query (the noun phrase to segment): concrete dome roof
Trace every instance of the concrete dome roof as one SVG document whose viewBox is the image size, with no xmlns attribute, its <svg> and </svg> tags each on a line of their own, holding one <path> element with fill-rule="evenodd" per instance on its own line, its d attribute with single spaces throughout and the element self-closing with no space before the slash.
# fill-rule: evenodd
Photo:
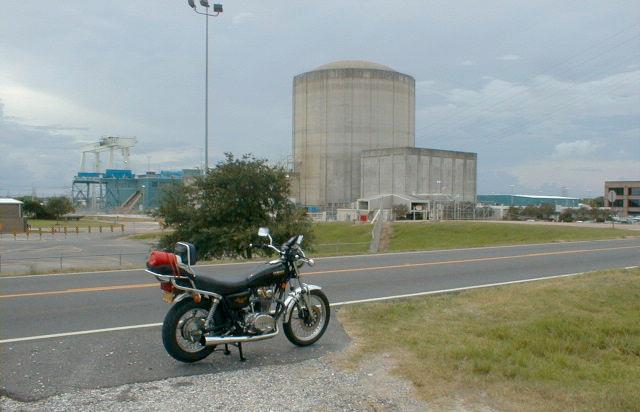
<svg viewBox="0 0 640 412">
<path fill-rule="evenodd" d="M 372 69 L 390 71 L 396 71 L 391 68 L 380 64 L 368 61 L 356 60 L 343 60 L 339 61 L 333 62 L 319 66 L 314 71 L 322 70 L 337 69 Z"/>
</svg>

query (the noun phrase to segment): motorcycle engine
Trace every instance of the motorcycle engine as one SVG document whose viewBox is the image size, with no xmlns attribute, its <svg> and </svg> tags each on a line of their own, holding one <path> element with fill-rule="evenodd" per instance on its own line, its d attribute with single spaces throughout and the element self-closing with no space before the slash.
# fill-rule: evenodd
<svg viewBox="0 0 640 412">
<path fill-rule="evenodd" d="M 253 333 L 265 333 L 272 332 L 275 328 L 276 324 L 275 320 L 271 315 L 263 313 L 248 313 L 245 317 L 245 324 L 248 330 Z"/>
<path fill-rule="evenodd" d="M 270 314 L 274 293 L 274 289 L 266 287 L 256 288 L 254 295 L 252 298 L 252 311 L 245 315 L 245 326 L 250 333 L 268 333 L 274 331 L 276 326 L 275 319 Z"/>
</svg>

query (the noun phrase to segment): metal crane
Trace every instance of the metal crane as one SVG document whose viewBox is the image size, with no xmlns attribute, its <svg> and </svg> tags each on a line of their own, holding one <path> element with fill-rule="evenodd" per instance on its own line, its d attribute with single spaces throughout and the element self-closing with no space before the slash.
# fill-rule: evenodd
<svg viewBox="0 0 640 412">
<path fill-rule="evenodd" d="M 86 172 L 87 154 L 95 154 L 95 161 L 93 169 L 93 172 L 99 173 L 102 172 L 101 168 L 102 166 L 100 157 L 100 153 L 108 151 L 109 153 L 107 168 L 112 169 L 114 165 L 114 155 L 117 149 L 121 152 L 122 160 L 125 167 L 129 162 L 130 148 L 134 146 L 137 142 L 136 138 L 111 137 L 101 137 L 98 141 L 82 148 L 81 172 Z"/>
</svg>

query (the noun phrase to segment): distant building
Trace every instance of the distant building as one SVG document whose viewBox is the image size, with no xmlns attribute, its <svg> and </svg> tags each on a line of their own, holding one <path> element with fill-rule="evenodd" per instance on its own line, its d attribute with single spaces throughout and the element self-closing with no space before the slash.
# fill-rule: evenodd
<svg viewBox="0 0 640 412">
<path fill-rule="evenodd" d="M 197 169 L 184 169 L 180 171 L 174 171 L 148 172 L 142 175 L 135 175 L 130 169 L 106 169 L 105 173 L 85 172 L 79 172 L 73 181 L 72 190 L 72 196 L 75 206 L 80 209 L 121 212 L 142 211 L 159 207 L 164 190 L 177 182 L 188 181 L 203 173 Z"/>
<path fill-rule="evenodd" d="M 488 195 L 477 195 L 477 202 L 486 205 L 509 206 L 516 206 L 520 207 L 531 206 L 538 206 L 546 204 L 563 207 L 575 208 L 579 207 L 580 199 L 560 196 L 542 196 L 532 195 L 490 194 Z"/>
<path fill-rule="evenodd" d="M 293 82 L 293 160 L 291 175 L 291 195 L 295 202 L 311 212 L 334 211 L 340 208 L 364 208 L 369 211 L 404 204 L 412 210 L 440 205 L 465 203 L 470 209 L 475 201 L 477 157 L 476 153 L 420 148 L 415 148 L 415 79 L 381 64 L 364 61 L 338 61 L 321 66 L 309 72 L 296 75 Z"/>
<path fill-rule="evenodd" d="M 623 217 L 634 216 L 640 215 L 640 181 L 606 181 L 604 188 L 604 207 L 611 207 Z M 616 194 L 616 200 L 612 205 L 607 198 L 609 191 L 614 191 Z"/>
<path fill-rule="evenodd" d="M 24 219 L 22 207 L 23 202 L 9 198 L 0 198 L 0 233 L 23 233 L 26 229 L 26 217 Z"/>
</svg>

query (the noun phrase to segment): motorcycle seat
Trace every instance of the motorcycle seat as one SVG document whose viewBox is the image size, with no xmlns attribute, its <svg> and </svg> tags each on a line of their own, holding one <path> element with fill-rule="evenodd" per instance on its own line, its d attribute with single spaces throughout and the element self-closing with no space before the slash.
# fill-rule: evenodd
<svg viewBox="0 0 640 412">
<path fill-rule="evenodd" d="M 250 281 L 247 277 L 236 279 L 219 279 L 212 276 L 199 274 L 193 280 L 197 289 L 213 292 L 222 295 L 227 295 L 237 293 L 246 290 L 250 287 Z"/>
</svg>

